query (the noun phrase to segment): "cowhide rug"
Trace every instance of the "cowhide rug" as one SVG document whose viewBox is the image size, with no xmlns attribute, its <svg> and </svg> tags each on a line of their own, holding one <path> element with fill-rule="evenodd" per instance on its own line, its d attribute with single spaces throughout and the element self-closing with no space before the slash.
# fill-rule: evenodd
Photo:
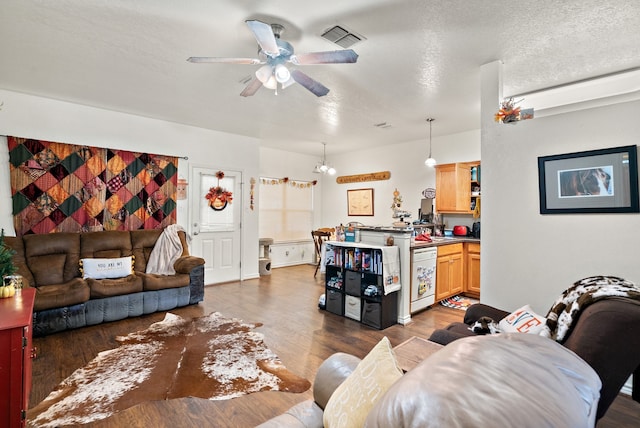
<svg viewBox="0 0 640 428">
<path fill-rule="evenodd" d="M 102 352 L 86 366 L 77 370 L 60 384 L 47 398 L 28 412 L 29 426 L 46 427 L 84 424 L 101 419 L 145 401 L 170 399 L 190 396 L 216 400 L 228 399 L 257 391 L 274 390 L 300 393 L 310 388 L 310 382 L 288 371 L 279 359 L 263 342 L 263 335 L 251 330 L 263 324 L 244 323 L 240 320 L 226 318 L 216 312 L 204 317 L 190 320 L 168 313 L 163 321 L 152 324 L 148 329 L 116 338 L 121 344 L 118 348 Z M 71 348 L 83 345 L 70 343 Z"/>
</svg>

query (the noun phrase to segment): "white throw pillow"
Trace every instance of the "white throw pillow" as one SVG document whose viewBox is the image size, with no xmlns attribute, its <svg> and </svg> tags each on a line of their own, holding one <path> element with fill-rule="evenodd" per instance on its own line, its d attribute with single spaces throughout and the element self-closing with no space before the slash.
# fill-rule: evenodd
<svg viewBox="0 0 640 428">
<path fill-rule="evenodd" d="M 525 305 L 510 314 L 501 320 L 500 320 L 499 325 L 500 331 L 505 333 L 516 332 L 524 333 L 539 334 L 545 326 L 546 318 L 537 314 L 531 309 L 529 305 Z"/>
<path fill-rule="evenodd" d="M 80 260 L 80 270 L 84 279 L 88 278 L 97 279 L 112 279 L 125 277 L 133 273 L 133 256 L 127 256 L 129 257 L 111 258 L 85 258 Z"/>
<path fill-rule="evenodd" d="M 332 394 L 325 407 L 323 417 L 324 426 L 328 428 L 341 428 L 362 427 L 370 411 L 393 383 L 403 376 L 403 372 L 398 366 L 394 353 L 388 338 L 384 337 L 358 365 L 354 371 Z"/>
</svg>

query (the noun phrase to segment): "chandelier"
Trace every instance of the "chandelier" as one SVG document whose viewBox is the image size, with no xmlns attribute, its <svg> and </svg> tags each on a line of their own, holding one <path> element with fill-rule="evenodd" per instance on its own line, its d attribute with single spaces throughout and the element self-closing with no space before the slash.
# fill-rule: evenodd
<svg viewBox="0 0 640 428">
<path fill-rule="evenodd" d="M 326 163 L 326 143 L 323 142 L 323 157 L 321 163 L 316 164 L 315 169 L 314 167 L 313 173 L 319 173 L 331 175 L 334 175 L 336 172 L 335 168 L 334 168 L 330 166 Z"/>
</svg>

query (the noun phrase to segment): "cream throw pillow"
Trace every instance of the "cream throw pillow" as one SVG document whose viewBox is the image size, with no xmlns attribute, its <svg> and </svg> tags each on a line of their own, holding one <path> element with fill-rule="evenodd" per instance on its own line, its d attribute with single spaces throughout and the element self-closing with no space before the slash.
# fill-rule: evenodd
<svg viewBox="0 0 640 428">
<path fill-rule="evenodd" d="M 134 265 L 134 256 L 126 256 L 128 257 L 114 258 L 85 258 L 80 260 L 80 270 L 83 278 L 102 279 L 112 279 L 125 277 L 133 273 Z"/>
<path fill-rule="evenodd" d="M 500 320 L 499 325 L 500 331 L 504 333 L 513 333 L 518 332 L 522 333 L 539 334 L 543 329 L 546 323 L 546 318 L 537 314 L 531 309 L 529 305 L 525 305 L 510 314 L 501 320 Z"/>
<path fill-rule="evenodd" d="M 384 337 L 358 365 L 354 371 L 335 391 L 330 398 L 324 410 L 323 421 L 325 427 L 329 428 L 348 427 L 359 427 L 363 426 L 367 416 L 370 411 L 391 385 L 404 374 L 398 365 L 388 338 Z"/>
</svg>

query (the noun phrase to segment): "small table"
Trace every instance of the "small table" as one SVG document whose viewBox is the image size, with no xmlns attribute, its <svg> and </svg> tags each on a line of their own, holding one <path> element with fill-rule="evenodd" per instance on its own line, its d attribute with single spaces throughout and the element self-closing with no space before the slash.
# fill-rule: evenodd
<svg viewBox="0 0 640 428">
<path fill-rule="evenodd" d="M 443 348 L 443 345 L 419 337 L 413 336 L 400 344 L 393 348 L 400 368 L 406 372 L 410 370 L 434 353 Z"/>
</svg>

